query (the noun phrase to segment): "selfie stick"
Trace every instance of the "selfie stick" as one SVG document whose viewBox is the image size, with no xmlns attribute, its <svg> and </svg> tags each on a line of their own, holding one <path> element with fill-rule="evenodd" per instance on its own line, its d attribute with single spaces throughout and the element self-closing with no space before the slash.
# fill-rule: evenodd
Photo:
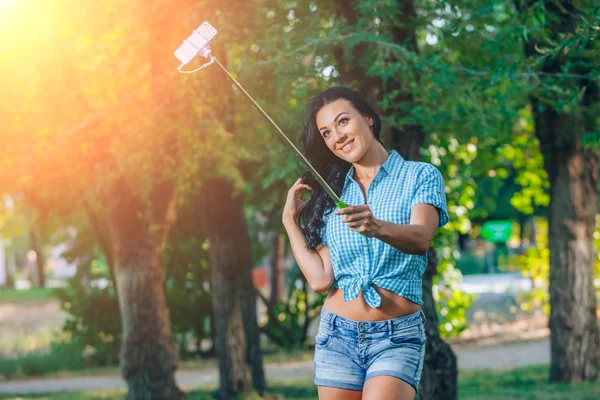
<svg viewBox="0 0 600 400">
<path fill-rule="evenodd" d="M 211 50 L 208 42 L 213 39 L 216 34 L 216 30 L 205 21 L 187 40 L 175 51 L 175 55 L 182 63 L 178 69 L 181 73 L 191 73 L 196 72 L 214 63 L 216 63 L 236 86 L 252 103 L 261 113 L 275 128 L 300 157 L 313 176 L 333 200 L 339 209 L 347 207 L 321 176 L 278 126 L 260 106 L 246 91 L 218 60 L 211 54 Z M 192 71 L 185 71 L 180 69 L 192 59 L 196 55 L 200 55 L 206 58 L 210 58 L 211 61 Z"/>
</svg>

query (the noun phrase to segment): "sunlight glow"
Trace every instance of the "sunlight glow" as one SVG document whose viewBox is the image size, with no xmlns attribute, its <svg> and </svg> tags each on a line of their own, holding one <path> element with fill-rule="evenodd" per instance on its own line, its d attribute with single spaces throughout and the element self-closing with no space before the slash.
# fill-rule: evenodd
<svg viewBox="0 0 600 400">
<path fill-rule="evenodd" d="M 0 0 L 0 10 L 2 11 L 11 7 L 16 3 L 16 0 Z"/>
</svg>

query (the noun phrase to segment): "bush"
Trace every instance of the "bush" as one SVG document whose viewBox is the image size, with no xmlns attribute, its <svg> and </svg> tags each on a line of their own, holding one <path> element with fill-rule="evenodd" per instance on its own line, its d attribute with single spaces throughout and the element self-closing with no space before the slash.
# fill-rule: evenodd
<svg viewBox="0 0 600 400">
<path fill-rule="evenodd" d="M 84 268 L 79 268 L 77 273 L 70 281 L 66 288 L 56 290 L 56 295 L 60 299 L 62 310 L 69 314 L 63 328 L 63 332 L 86 349 L 86 362 L 92 365 L 118 365 L 121 337 L 121 329 L 119 309 L 113 286 L 109 284 L 106 288 L 99 288 L 89 287 L 83 283 L 82 275 L 86 272 Z M 95 274 L 91 274 L 93 278 L 103 277 Z"/>
<path fill-rule="evenodd" d="M 16 373 L 18 369 L 18 360 L 14 359 L 0 359 L 0 372 L 5 378 L 6 379 L 11 379 Z"/>
<path fill-rule="evenodd" d="M 89 232 L 82 231 L 72 240 L 70 250 L 62 255 L 71 262 L 77 262 L 78 266 L 76 275 L 70 279 L 66 288 L 56 290 L 56 295 L 61 302 L 61 308 L 69 315 L 63 327 L 64 333 L 83 344 L 86 354 L 85 363 L 101 366 L 118 365 L 122 334 L 121 330 L 120 312 L 114 286 L 107 261 L 89 236 Z M 210 271 L 207 261 L 208 244 L 196 238 L 190 230 L 197 225 L 193 217 L 181 219 L 173 228 L 163 252 L 164 270 L 163 276 L 167 302 L 170 312 L 171 326 L 182 360 L 200 355 L 199 346 L 201 339 L 211 339 L 215 336 L 212 321 L 212 290 L 210 286 Z M 104 288 L 92 287 L 91 282 L 105 279 L 109 284 Z M 189 343 L 195 343 L 195 349 L 190 349 Z"/>
<path fill-rule="evenodd" d="M 163 253 L 165 264 L 165 286 L 166 298 L 171 320 L 171 327 L 177 343 L 181 359 L 186 360 L 214 354 L 214 337 L 215 333 L 213 321 L 214 316 L 212 299 L 213 295 L 211 280 L 211 273 L 207 260 L 208 242 L 201 242 L 197 239 L 183 235 L 177 236 L 180 232 L 176 229 L 170 238 L 170 242 L 165 247 Z M 203 339 L 210 340 L 213 346 L 205 352 L 201 351 L 200 344 Z"/>
<path fill-rule="evenodd" d="M 267 300 L 261 295 L 261 300 L 267 309 L 267 314 L 268 318 L 266 324 L 259 329 L 276 345 L 283 349 L 290 350 L 300 349 L 306 347 L 308 328 L 311 322 L 319 316 L 326 296 L 317 294 L 314 300 L 311 301 L 311 295 L 312 291 L 309 291 L 306 279 L 297 266 L 292 272 L 297 275 L 290 282 L 286 299 L 277 302 L 274 306 L 269 305 Z"/>
<path fill-rule="evenodd" d="M 56 372 L 68 370 L 70 371 L 84 369 L 84 364 L 82 358 L 82 353 L 83 347 L 80 341 L 74 340 L 63 342 L 59 340 L 52 343 L 50 351 L 45 353 L 41 352 L 26 354 L 13 359 L 6 359 L 0 360 L 0 371 L 6 379 L 10 379 L 15 376 L 38 376 Z"/>
<path fill-rule="evenodd" d="M 460 291 L 459 285 L 462 279 L 462 272 L 456 268 L 455 252 L 451 250 L 456 248 L 455 239 L 455 234 L 450 231 L 440 231 L 435 237 L 433 246 L 437 251 L 438 258 L 437 273 L 433 278 L 433 287 L 432 289 L 439 320 L 439 328 L 441 337 L 448 338 L 457 335 L 468 328 L 467 313 L 474 299 L 474 295 Z"/>
</svg>

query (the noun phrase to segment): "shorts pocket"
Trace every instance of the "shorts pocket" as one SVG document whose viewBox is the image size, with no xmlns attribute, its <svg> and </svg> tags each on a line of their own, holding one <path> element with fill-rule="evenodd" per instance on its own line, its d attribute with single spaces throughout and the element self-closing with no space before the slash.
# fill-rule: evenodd
<svg viewBox="0 0 600 400">
<path fill-rule="evenodd" d="M 316 335 L 315 340 L 315 347 L 321 347 L 321 348 L 325 347 L 331 342 L 332 336 L 330 333 L 321 331 Z"/>
<path fill-rule="evenodd" d="M 413 326 L 393 333 L 394 334 L 388 337 L 388 343 L 394 346 L 409 345 L 415 345 L 419 346 L 425 344 L 425 338 L 424 329 L 417 325 Z"/>
</svg>

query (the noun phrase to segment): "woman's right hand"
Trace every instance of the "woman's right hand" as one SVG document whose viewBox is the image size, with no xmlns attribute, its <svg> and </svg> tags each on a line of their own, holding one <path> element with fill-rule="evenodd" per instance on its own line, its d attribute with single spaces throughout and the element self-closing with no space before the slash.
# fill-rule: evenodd
<svg viewBox="0 0 600 400">
<path fill-rule="evenodd" d="M 304 189 L 313 190 L 309 185 L 301 183 L 301 178 L 299 178 L 289 190 L 288 193 L 286 202 L 283 210 L 282 217 L 283 222 L 289 221 L 293 221 L 297 222 L 296 217 L 301 209 L 309 200 L 304 201 L 300 199 L 300 198 Z"/>
</svg>

